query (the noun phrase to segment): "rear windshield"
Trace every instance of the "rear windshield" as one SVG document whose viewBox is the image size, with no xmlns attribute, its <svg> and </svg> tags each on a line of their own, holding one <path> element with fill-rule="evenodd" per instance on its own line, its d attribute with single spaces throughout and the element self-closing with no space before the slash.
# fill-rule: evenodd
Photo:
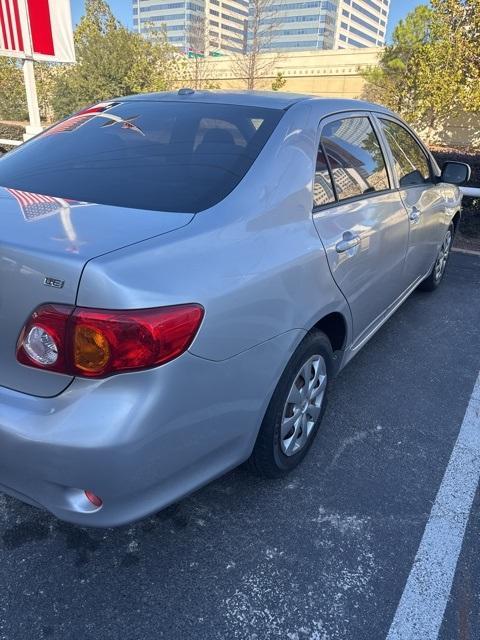
<svg viewBox="0 0 480 640">
<path fill-rule="evenodd" d="M 242 179 L 260 152 L 283 114 L 281 110 L 234 105 L 170 102 L 133 101 L 121 103 L 104 103 L 67 119 L 47 130 L 35 139 L 2 157 L 0 161 L 0 186 L 69 199 L 119 206 L 173 212 L 197 212 L 216 204 L 228 195 Z"/>
</svg>

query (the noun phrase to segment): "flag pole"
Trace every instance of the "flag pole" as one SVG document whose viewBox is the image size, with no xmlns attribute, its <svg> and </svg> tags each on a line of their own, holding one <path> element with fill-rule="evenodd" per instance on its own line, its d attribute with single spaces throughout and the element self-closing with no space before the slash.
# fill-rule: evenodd
<svg viewBox="0 0 480 640">
<path fill-rule="evenodd" d="M 23 137 L 27 140 L 41 132 L 43 130 L 41 124 L 34 70 L 33 51 L 28 18 L 27 0 L 21 0 L 18 4 L 21 25 L 23 35 L 25 59 L 23 61 L 23 72 L 29 118 L 29 124 L 26 128 L 26 132 Z"/>
<path fill-rule="evenodd" d="M 24 135 L 24 141 L 36 135 L 42 131 L 39 109 L 37 92 L 34 71 L 34 63 L 32 58 L 26 58 L 23 62 L 23 71 L 27 102 L 29 117 L 29 126 L 26 127 L 26 132 Z"/>
</svg>

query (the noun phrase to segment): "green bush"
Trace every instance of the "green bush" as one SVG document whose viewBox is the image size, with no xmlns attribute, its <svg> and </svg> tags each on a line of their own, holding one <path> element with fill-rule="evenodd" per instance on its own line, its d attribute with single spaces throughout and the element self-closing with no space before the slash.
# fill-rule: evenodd
<svg viewBox="0 0 480 640">
<path fill-rule="evenodd" d="M 13 124 L 5 123 L 0 122 L 0 138 L 15 140 L 22 140 L 25 129 L 21 126 Z M 9 150 L 14 147 L 10 146 L 0 142 L 0 154 Z"/>
</svg>

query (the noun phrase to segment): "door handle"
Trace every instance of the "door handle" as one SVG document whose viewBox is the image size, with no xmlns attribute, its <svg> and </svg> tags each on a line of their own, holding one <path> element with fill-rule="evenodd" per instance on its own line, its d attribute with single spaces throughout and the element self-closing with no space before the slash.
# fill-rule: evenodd
<svg viewBox="0 0 480 640">
<path fill-rule="evenodd" d="M 343 238 L 335 246 L 337 253 L 341 253 L 349 250 L 359 245 L 360 243 L 360 236 L 356 234 L 352 234 L 352 233 L 348 231 L 343 234 Z"/>
<path fill-rule="evenodd" d="M 409 220 L 413 223 L 419 222 L 418 221 L 421 215 L 421 212 L 415 207 L 413 207 L 410 212 L 409 215 Z"/>
</svg>

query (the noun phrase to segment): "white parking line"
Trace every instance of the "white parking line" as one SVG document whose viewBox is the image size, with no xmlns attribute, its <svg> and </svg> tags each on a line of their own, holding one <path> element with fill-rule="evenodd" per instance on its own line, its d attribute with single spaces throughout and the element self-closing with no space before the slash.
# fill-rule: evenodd
<svg viewBox="0 0 480 640">
<path fill-rule="evenodd" d="M 437 640 L 452 585 L 470 511 L 480 477 L 480 373 L 470 399 L 459 434 L 432 509 L 417 553 L 396 613 L 386 640 Z"/>
<path fill-rule="evenodd" d="M 469 255 L 473 255 L 477 256 L 480 255 L 480 251 L 478 250 L 467 249 L 455 247 L 454 246 L 451 250 L 452 252 L 461 253 Z"/>
</svg>

